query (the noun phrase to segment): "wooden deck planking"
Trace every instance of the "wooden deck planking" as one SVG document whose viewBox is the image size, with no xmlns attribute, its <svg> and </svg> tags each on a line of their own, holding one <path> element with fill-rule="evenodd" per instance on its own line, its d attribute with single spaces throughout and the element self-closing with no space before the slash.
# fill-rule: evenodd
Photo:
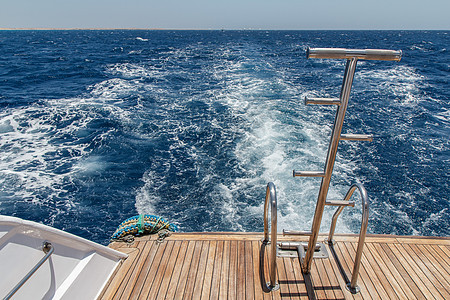
<svg viewBox="0 0 450 300">
<path fill-rule="evenodd" d="M 443 299 L 439 297 L 439 292 L 435 288 L 433 284 L 427 286 L 421 279 L 426 280 L 426 277 L 420 270 L 411 258 L 411 256 L 407 255 L 406 250 L 402 245 L 396 244 L 391 244 L 393 245 L 388 245 L 391 251 L 392 251 L 413 281 L 425 297 L 427 299 Z"/>
<path fill-rule="evenodd" d="M 392 280 L 396 282 L 402 291 L 397 291 L 400 299 L 414 299 L 415 296 L 411 288 L 404 279 L 402 275 L 404 272 L 402 268 L 399 270 L 397 269 L 398 265 L 393 260 L 390 260 L 394 258 L 384 251 L 383 247 L 384 243 L 379 244 L 373 243 L 375 249 L 382 259 L 386 264 L 387 268 L 392 272 L 393 276 Z"/>
<path fill-rule="evenodd" d="M 289 286 L 287 283 L 287 277 L 285 269 L 284 260 L 283 258 L 279 258 L 281 259 L 277 259 L 278 283 L 280 284 L 279 288 L 279 292 L 277 292 L 277 294 L 279 293 L 283 298 L 290 299 L 290 295 Z"/>
<path fill-rule="evenodd" d="M 150 273 L 155 273 L 151 276 L 147 276 L 147 278 L 144 282 L 143 287 L 138 295 L 137 293 L 137 299 L 141 299 L 145 298 L 150 299 L 156 299 L 156 295 L 158 290 L 159 290 L 163 275 L 164 275 L 168 262 L 171 257 L 171 253 L 174 245 L 173 241 L 166 243 L 166 247 L 159 247 L 152 266 L 154 266 L 150 271 Z"/>
<path fill-rule="evenodd" d="M 121 268 L 116 271 L 112 278 L 113 279 L 109 281 L 109 285 L 114 286 L 118 286 L 118 289 L 107 289 L 109 290 L 104 289 L 103 297 L 107 299 L 118 299 L 122 294 L 123 290 L 127 287 L 133 288 L 134 284 L 126 285 L 121 285 L 122 282 L 125 283 L 129 282 L 129 279 L 132 275 L 137 276 L 140 272 L 132 272 L 137 266 L 138 268 L 138 263 L 136 263 L 139 258 L 140 253 L 142 249 L 139 249 L 139 244 L 143 247 L 146 243 L 138 243 L 135 248 L 126 248 L 121 250 L 129 255 L 127 259 L 122 263 Z M 123 276 L 115 276 L 120 270 Z M 126 273 L 124 275 L 122 270 L 125 270 Z M 147 246 L 148 250 L 151 248 Z"/>
<path fill-rule="evenodd" d="M 335 247 L 337 261 L 327 246 L 330 257 L 326 259 L 314 259 L 310 275 L 302 274 L 300 265 L 297 258 L 277 258 L 277 273 L 280 290 L 270 292 L 262 285 L 269 281 L 268 259 L 270 254 L 270 247 L 264 247 L 261 242 L 262 234 L 202 233 L 182 233 L 173 235 L 160 244 L 153 237 L 138 237 L 133 244 L 114 242 L 109 247 L 129 254 L 128 258 L 124 260 L 101 294 L 99 299 L 305 299 L 450 299 L 450 249 L 450 238 L 436 238 L 438 239 L 391 236 L 369 236 L 366 240 L 358 282 L 361 292 L 353 295 L 345 288 L 346 284 L 339 269 L 338 261 L 350 280 L 353 269 L 353 262 L 357 247 L 357 237 L 350 235 L 337 235 Z M 281 240 L 293 240 L 284 238 L 280 236 Z"/>
<path fill-rule="evenodd" d="M 432 282 L 435 287 L 439 292 L 444 299 L 450 299 L 450 285 L 445 279 L 429 261 L 418 249 L 415 245 L 408 245 L 407 250 L 408 248 L 408 253 L 414 261 L 419 267 L 422 271 L 427 276 L 428 280 Z"/>
<path fill-rule="evenodd" d="M 208 285 L 206 281 L 205 283 L 205 276 L 209 251 L 211 247 L 210 243 L 212 243 L 212 240 L 211 242 L 207 241 L 203 241 L 203 246 L 198 266 L 197 275 L 194 282 L 194 289 L 192 294 L 192 298 L 195 299 L 200 299 L 201 297 L 202 291 L 204 287 L 208 288 Z M 203 284 L 199 286 L 195 283 L 199 283 L 197 282 L 202 282 Z"/>
<path fill-rule="evenodd" d="M 325 299 L 334 299 L 336 298 L 334 294 L 333 288 L 330 284 L 329 279 L 327 273 L 324 268 L 322 259 L 318 259 L 314 261 L 317 272 L 317 274 L 323 274 L 323 276 L 318 276 L 318 280 L 320 280 L 322 289 L 325 294 Z"/>
<path fill-rule="evenodd" d="M 222 263 L 221 272 L 221 277 L 219 291 L 219 299 L 225 299 L 227 296 L 228 292 L 229 274 L 230 274 L 229 269 L 230 263 L 229 265 L 230 259 L 230 241 L 224 241 L 224 247 Z"/>
<path fill-rule="evenodd" d="M 198 288 L 196 284 L 197 273 L 200 266 L 200 257 L 204 243 L 204 241 L 199 241 L 201 242 L 197 242 L 194 251 L 191 263 L 187 273 L 187 280 L 185 288 L 183 293 L 180 299 L 192 299 L 194 290 L 194 288 Z"/>
<path fill-rule="evenodd" d="M 382 299 L 397 298 L 392 292 L 389 296 L 386 292 L 386 289 L 382 283 L 386 278 L 376 262 L 371 255 L 370 251 L 367 247 L 363 249 L 362 260 L 362 266 L 365 270 L 367 275 L 366 275 L 372 282 L 376 291 L 378 297 Z M 357 248 L 357 244 L 353 243 L 352 244 L 355 252 Z"/>
<path fill-rule="evenodd" d="M 402 278 L 406 283 L 405 287 L 409 287 L 414 296 L 409 296 L 413 298 L 426 299 L 425 295 L 420 290 L 417 285 L 411 277 L 411 274 L 406 270 L 404 265 L 399 261 L 399 257 L 393 253 L 388 244 L 381 244 L 382 249 L 383 249 L 395 267 L 396 269 L 400 274 Z"/>
<path fill-rule="evenodd" d="M 447 283 L 449 283 L 450 282 L 449 277 L 450 279 L 449 267 L 445 265 L 443 261 L 433 253 L 427 252 L 430 250 L 426 248 L 426 245 L 419 245 L 418 247 L 421 252 L 431 263 L 436 270 L 443 276 Z"/>
<path fill-rule="evenodd" d="M 154 291 L 152 295 L 151 293 L 148 298 L 151 298 L 156 292 L 157 294 L 156 299 L 160 299 L 164 297 L 167 294 L 169 286 L 170 281 L 174 272 L 177 259 L 180 252 L 181 246 L 182 241 L 175 241 L 172 250 L 172 252 L 167 265 L 163 276 L 162 277 L 161 283 L 159 289 Z"/>
<path fill-rule="evenodd" d="M 260 243 L 257 241 L 252 241 L 252 253 L 254 264 L 253 275 L 254 283 L 253 281 L 253 286 L 255 294 L 255 299 L 262 299 L 266 300 L 271 299 L 270 295 L 262 290 L 260 280 L 260 268 L 259 262 L 260 252 Z M 217 298 L 212 298 L 215 299 Z"/>
<path fill-rule="evenodd" d="M 353 295 L 349 294 L 345 294 L 343 290 L 342 291 L 342 287 L 345 287 L 346 283 L 343 277 L 342 276 L 336 260 L 329 247 L 328 246 L 329 254 L 329 259 L 326 260 L 331 267 L 328 272 L 329 277 L 334 278 L 335 281 L 337 281 L 339 287 L 340 293 L 337 293 L 338 296 L 337 299 L 352 299 L 356 298 Z M 358 294 L 359 298 L 361 298 L 360 294 L 359 296 Z"/>
<path fill-rule="evenodd" d="M 237 241 L 234 240 L 230 242 L 230 261 L 229 270 L 228 287 L 228 291 L 227 293 L 228 299 L 232 299 L 230 300 L 236 299 L 236 288 L 237 266 Z"/>
<path fill-rule="evenodd" d="M 126 279 L 128 283 L 127 285 L 123 285 L 120 287 L 124 290 L 119 290 L 119 293 L 113 298 L 117 299 L 124 298 L 129 298 L 135 286 L 139 286 L 136 283 L 141 272 L 144 267 L 146 262 L 151 261 L 156 252 L 156 245 L 147 246 L 145 242 L 140 242 L 138 246 L 139 251 L 139 255 L 136 259 L 138 260 L 132 269 L 131 267 L 127 273 L 127 277 Z M 142 259 L 140 258 L 148 258 L 148 260 Z M 141 280 L 145 279 L 142 275 Z"/>
<path fill-rule="evenodd" d="M 419 266 L 427 276 L 427 277 L 434 285 L 439 291 L 442 296 L 446 299 L 450 299 L 450 275 L 446 267 L 442 268 L 438 261 L 432 253 L 427 252 L 424 248 L 424 245 L 410 245 L 410 254 L 414 260 Z"/>
<path fill-rule="evenodd" d="M 359 271 L 359 285 L 361 289 L 361 293 L 364 298 L 371 298 L 370 294 L 375 298 L 379 297 L 378 293 L 373 284 L 371 279 L 366 272 L 366 268 L 364 264 L 362 264 Z M 356 251 L 354 249 L 352 245 L 354 243 L 340 243 L 343 249 L 344 247 L 348 254 L 347 258 L 347 262 L 349 269 L 348 275 L 350 281 L 352 276 L 353 270 L 353 262 L 356 255 Z"/>
<path fill-rule="evenodd" d="M 374 243 L 367 243 L 365 248 L 367 248 L 374 259 L 371 265 L 375 268 L 379 268 L 381 273 L 385 277 L 381 276 L 378 277 L 383 284 L 384 287 L 391 299 L 406 299 L 407 297 L 400 285 L 396 279 L 397 274 L 391 270 L 392 266 L 387 263 L 383 258 L 377 250 L 374 245 Z M 395 292 L 395 297 L 393 296 Z"/>
<path fill-rule="evenodd" d="M 217 244 L 214 263 L 214 267 L 212 273 L 211 285 L 210 294 L 210 299 L 218 299 L 219 295 L 219 289 L 221 277 L 221 272 L 223 259 L 224 241 L 218 241 Z"/>
<path fill-rule="evenodd" d="M 246 282 L 245 277 L 246 261 L 247 257 L 245 255 L 245 248 L 244 241 L 238 241 L 237 244 L 237 253 L 236 251 L 237 260 L 236 269 L 237 267 L 236 288 L 236 299 L 245 299 Z"/>
<path fill-rule="evenodd" d="M 260 250 L 263 251 L 264 249 L 263 256 L 263 260 L 259 263 L 262 263 L 262 267 L 264 271 L 262 273 L 263 282 L 259 284 L 261 284 L 261 286 L 268 283 L 270 280 L 269 256 L 270 252 L 270 247 L 262 247 L 261 245 Z M 268 293 L 270 292 L 264 294 L 269 295 L 269 299 L 277 300 L 281 299 L 280 292 L 272 293 Z M 277 258 L 277 262 L 281 259 Z M 278 280 L 277 283 L 279 281 L 279 277 L 278 276 Z M 267 289 L 266 287 L 265 292 Z"/>
<path fill-rule="evenodd" d="M 166 296 L 171 299 L 175 298 L 175 294 L 177 289 L 182 272 L 182 266 L 184 265 L 188 250 L 189 241 L 182 241 L 178 255 L 177 260 L 173 269 L 173 271 L 168 287 L 167 291 Z"/>
<path fill-rule="evenodd" d="M 153 244 L 149 255 L 146 257 L 140 257 L 140 259 L 145 259 L 145 261 L 141 272 L 140 272 L 136 282 L 132 289 L 131 293 L 129 297 L 131 299 L 138 299 L 140 295 L 142 290 L 147 288 L 149 284 L 145 284 L 145 282 L 152 282 L 153 279 L 156 273 L 154 270 L 157 270 L 161 258 L 164 251 L 161 248 L 165 249 L 167 243 L 163 245 Z"/>
<path fill-rule="evenodd" d="M 192 275 L 191 264 L 192 266 L 194 255 L 194 253 L 198 246 L 202 247 L 201 246 L 201 243 L 196 242 L 192 241 L 189 241 L 189 243 L 186 255 L 184 260 L 181 274 L 178 283 L 175 293 L 175 299 L 183 299 L 184 294 L 186 287 L 189 275 L 189 274 Z"/>
<path fill-rule="evenodd" d="M 342 265 L 344 271 L 349 280 L 351 280 L 351 271 L 353 267 L 352 260 L 352 259 L 346 249 L 344 242 L 337 242 L 335 246 L 336 253 L 338 258 Z M 356 294 L 352 295 L 354 299 L 371 299 L 371 298 L 367 293 L 367 289 L 364 284 L 364 279 L 359 279 L 359 280 L 358 284 L 361 289 L 361 292 Z"/>
<path fill-rule="evenodd" d="M 424 245 L 424 246 L 427 250 L 427 252 L 431 254 L 434 258 L 438 260 L 439 264 L 442 266 L 443 270 L 446 270 L 447 275 L 450 274 L 448 271 L 450 270 L 450 257 L 446 255 L 442 248 L 438 247 L 434 245 Z"/>
<path fill-rule="evenodd" d="M 296 261 L 291 260 L 293 271 L 293 276 L 295 279 L 293 280 L 296 284 L 299 292 L 298 299 L 308 299 L 308 292 L 306 288 L 305 280 L 304 276 L 301 271 L 301 267 L 299 263 L 298 264 L 298 260 Z"/>
<path fill-rule="evenodd" d="M 340 284 L 337 277 L 336 277 L 334 272 L 334 268 L 330 259 L 325 259 L 321 261 L 323 265 L 325 271 L 326 270 L 327 277 L 328 277 L 330 285 L 334 293 L 336 299 L 343 299 L 344 295 L 340 287 Z M 341 277 L 339 273 L 339 277 Z"/>
<path fill-rule="evenodd" d="M 294 259 L 292 258 L 280 258 L 281 262 L 284 266 L 285 272 L 286 272 L 285 279 L 285 283 L 283 283 L 280 278 L 278 283 L 282 286 L 283 284 L 287 285 L 289 292 L 289 294 L 285 296 L 290 297 L 290 299 L 300 299 L 301 295 L 297 281 L 297 279 L 293 276 L 292 276 L 294 273 L 293 264 L 292 264 Z M 280 295 L 283 296 L 285 295 Z"/>
<path fill-rule="evenodd" d="M 253 243 L 249 242 L 244 244 L 245 248 L 246 267 L 245 270 L 245 279 L 246 283 L 245 296 L 246 299 L 255 299 L 254 284 L 255 279 L 254 281 L 253 271 L 255 268 L 253 258 L 252 248 L 252 244 Z"/>
</svg>

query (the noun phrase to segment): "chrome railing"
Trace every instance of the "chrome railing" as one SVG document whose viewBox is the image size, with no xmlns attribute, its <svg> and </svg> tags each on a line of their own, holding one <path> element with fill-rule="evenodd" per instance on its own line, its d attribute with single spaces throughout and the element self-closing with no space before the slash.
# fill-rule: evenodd
<svg viewBox="0 0 450 300">
<path fill-rule="evenodd" d="M 264 238 L 263 243 L 264 245 L 271 244 L 271 251 L 269 261 L 270 282 L 266 284 L 269 290 L 277 290 L 279 286 L 276 280 L 276 271 L 277 267 L 276 263 L 277 251 L 277 201 L 275 185 L 271 182 L 268 182 L 266 189 L 266 194 L 264 208 Z M 269 204 L 271 209 L 271 230 L 270 241 L 269 238 L 269 231 L 268 216 Z"/>
<path fill-rule="evenodd" d="M 47 242 L 44 242 L 43 246 L 43 250 L 46 255 L 31 269 L 27 275 L 25 275 L 23 279 L 5 296 L 4 300 L 10 299 L 25 283 L 42 265 L 42 264 L 48 260 L 53 253 L 54 249 L 51 243 Z"/>
<path fill-rule="evenodd" d="M 315 245 L 317 242 L 319 231 L 325 206 L 327 196 L 331 180 L 332 173 L 334 165 L 344 120 L 349 98 L 351 88 L 356 67 L 357 59 L 353 58 L 347 61 L 341 92 L 340 103 L 337 109 L 333 130 L 329 146 L 324 170 L 320 188 L 313 221 L 309 243 L 309 246 L 306 252 L 302 268 L 304 273 L 309 273 L 311 268 L 314 252 L 314 248 L 310 245 Z"/>
<path fill-rule="evenodd" d="M 396 61 L 400 61 L 402 56 L 402 51 L 391 50 L 373 49 L 355 49 L 333 48 L 311 48 L 307 47 L 307 58 L 334 59 L 354 59 L 373 60 Z"/>
<path fill-rule="evenodd" d="M 304 172 L 293 171 L 294 177 L 320 177 L 322 178 L 313 221 L 308 247 L 302 265 L 302 272 L 309 273 L 311 269 L 314 250 L 318 237 L 324 209 L 326 205 L 337 205 L 331 201 L 327 201 L 327 196 L 330 184 L 339 142 L 341 140 L 350 140 L 369 141 L 373 139 L 370 135 L 352 134 L 341 134 L 349 99 L 357 62 L 359 59 L 372 60 L 378 60 L 399 61 L 403 52 L 390 50 L 364 49 L 318 48 L 308 48 L 306 54 L 307 58 L 334 59 L 347 59 L 341 90 L 340 98 L 305 98 L 305 104 L 337 105 L 337 110 L 334 123 L 325 164 L 324 171 L 310 171 Z"/>
<path fill-rule="evenodd" d="M 353 269 L 351 282 L 346 287 L 353 293 L 359 293 L 359 287 L 357 286 L 357 282 L 361 261 L 364 244 L 365 239 L 368 225 L 369 211 L 369 204 L 367 192 L 363 185 L 360 183 L 356 183 L 351 186 L 346 195 L 343 201 L 348 202 L 357 188 L 361 196 L 362 204 L 362 214 L 361 225 L 358 243 Z M 330 247 L 333 247 L 334 242 L 333 238 L 337 220 L 339 216 L 343 210 L 345 206 L 341 205 L 336 211 L 333 216 L 329 234 L 328 239 L 328 243 Z"/>
<path fill-rule="evenodd" d="M 324 171 L 293 171 L 293 177 L 315 177 L 321 178 L 321 183 L 311 230 L 307 231 L 283 230 L 283 235 L 309 236 L 308 246 L 306 250 L 298 248 L 299 257 L 303 273 L 308 274 L 310 272 L 319 234 L 320 227 L 325 206 L 339 206 L 333 217 L 329 238 L 331 242 L 338 217 L 345 206 L 354 206 L 354 201 L 348 201 L 357 188 L 361 195 L 363 203 L 363 211 L 362 222 L 355 262 L 351 281 L 348 286 L 351 291 L 356 293 L 358 289 L 356 284 L 360 267 L 361 259 L 367 228 L 369 210 L 367 192 L 361 184 L 356 184 L 351 187 L 343 201 L 335 201 L 327 200 L 328 191 L 330 186 L 331 178 L 338 149 L 339 141 L 372 141 L 372 136 L 365 134 L 341 134 L 349 99 L 356 67 L 358 60 L 370 60 L 401 61 L 402 51 L 370 49 L 315 48 L 308 48 L 306 52 L 307 58 L 331 59 L 347 59 L 339 98 L 321 98 L 305 97 L 305 104 L 336 105 L 337 109 L 327 154 Z M 276 201 L 275 188 L 271 182 L 267 186 L 264 215 L 264 241 L 267 245 L 269 240 L 268 231 L 268 211 L 269 199 L 272 204 L 272 224 L 271 283 L 275 283 L 276 269 Z"/>
</svg>

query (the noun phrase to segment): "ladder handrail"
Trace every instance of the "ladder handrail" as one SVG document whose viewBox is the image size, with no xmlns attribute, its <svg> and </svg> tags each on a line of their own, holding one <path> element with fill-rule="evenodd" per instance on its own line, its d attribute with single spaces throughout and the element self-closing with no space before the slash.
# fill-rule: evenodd
<svg viewBox="0 0 450 300">
<path fill-rule="evenodd" d="M 277 247 L 277 201 L 275 185 L 271 182 L 268 182 L 266 189 L 266 194 L 264 206 L 264 238 L 263 242 L 266 246 L 269 242 L 268 221 L 268 217 L 269 203 L 271 208 L 271 236 L 270 240 L 271 246 L 271 253 L 269 261 L 270 271 L 270 281 L 266 286 L 271 290 L 277 290 L 279 286 L 276 280 L 276 271 L 277 267 L 276 263 Z"/>
<path fill-rule="evenodd" d="M 364 244 L 365 239 L 367 231 L 369 214 L 369 203 L 367 191 L 361 183 L 357 183 L 352 185 L 345 196 L 344 201 L 349 201 L 353 194 L 357 188 L 361 196 L 362 206 L 362 212 L 361 227 L 359 235 L 358 245 L 355 258 L 351 282 L 347 286 L 352 293 L 356 293 L 360 290 L 357 286 L 357 282 L 361 261 Z M 344 206 L 340 206 L 333 215 L 329 233 L 328 240 L 329 245 L 333 245 L 333 238 L 337 220 L 340 214 L 344 208 Z"/>
<path fill-rule="evenodd" d="M 369 207 L 368 196 L 367 192 L 363 185 L 360 183 L 356 183 L 351 186 L 343 200 L 344 201 L 349 201 L 355 190 L 358 189 L 361 195 L 361 198 L 363 206 L 362 208 L 363 210 L 363 215 L 362 222 L 368 222 L 368 211 Z M 340 206 L 333 215 L 328 238 L 328 241 L 332 241 L 333 239 L 336 223 L 338 218 L 340 214 L 344 208 L 344 206 Z"/>
</svg>

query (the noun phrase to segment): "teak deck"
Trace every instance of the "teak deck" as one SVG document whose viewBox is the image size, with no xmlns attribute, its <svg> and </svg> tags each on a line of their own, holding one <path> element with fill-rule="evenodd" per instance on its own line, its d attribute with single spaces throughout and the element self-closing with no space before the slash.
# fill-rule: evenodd
<svg viewBox="0 0 450 300">
<path fill-rule="evenodd" d="M 100 299 L 312 299 L 450 299 L 450 238 L 439 238 L 384 236 L 370 235 L 366 239 L 358 282 L 361 292 L 353 295 L 347 290 L 337 262 L 339 261 L 345 273 L 350 279 L 357 243 L 357 237 L 352 235 L 335 235 L 336 243 L 334 247 L 337 259 L 333 255 L 328 246 L 329 259 L 314 259 L 310 275 L 303 275 L 297 258 L 277 258 L 277 273 L 280 289 L 272 292 L 265 291 L 263 284 L 269 279 L 268 264 L 269 247 L 261 246 L 262 234 L 232 233 L 177 233 L 158 243 L 154 236 L 137 238 L 133 244 L 114 242 L 110 247 L 128 254 L 128 258 L 124 260 L 101 294 Z M 294 240 L 280 236 L 281 241 Z M 261 261 L 261 252 L 265 257 Z"/>
</svg>

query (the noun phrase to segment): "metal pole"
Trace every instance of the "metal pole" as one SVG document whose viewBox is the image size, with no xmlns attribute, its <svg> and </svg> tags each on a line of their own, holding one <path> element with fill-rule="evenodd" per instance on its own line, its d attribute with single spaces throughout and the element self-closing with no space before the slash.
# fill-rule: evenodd
<svg viewBox="0 0 450 300">
<path fill-rule="evenodd" d="M 351 89 L 352 84 L 357 62 L 357 58 L 347 59 L 347 62 L 340 96 L 341 104 L 338 108 L 336 114 L 332 135 L 330 142 L 324 171 L 325 175 L 322 179 L 312 227 L 311 234 L 302 267 L 303 273 L 309 273 L 311 269 L 313 254 L 314 256 L 314 249 L 317 242 L 319 232 L 324 209 L 333 169 L 338 147 L 340 137 Z"/>
<path fill-rule="evenodd" d="M 364 244 L 365 239 L 368 225 L 369 211 L 369 205 L 367 193 L 364 187 L 360 184 L 356 184 L 356 186 L 359 190 L 361 195 L 362 205 L 363 212 L 362 213 L 361 227 L 355 259 L 351 282 L 349 288 L 352 293 L 355 293 L 359 291 L 359 288 L 357 286 L 357 282 L 361 261 Z"/>
<path fill-rule="evenodd" d="M 402 51 L 391 50 L 373 49 L 354 49 L 332 48 L 307 48 L 307 58 L 334 59 L 349 59 L 353 58 L 367 60 L 373 60 L 396 61 L 400 61 L 402 56 Z"/>
<path fill-rule="evenodd" d="M 271 252 L 269 264 L 270 268 L 270 281 L 267 285 L 268 288 L 273 291 L 278 289 L 279 286 L 276 280 L 276 271 L 277 267 L 276 263 L 277 245 L 277 202 L 275 185 L 271 182 L 268 182 L 266 190 L 266 195 L 264 207 L 264 239 L 263 243 L 267 244 L 269 242 L 268 223 L 268 214 L 269 202 L 271 207 Z"/>
</svg>

